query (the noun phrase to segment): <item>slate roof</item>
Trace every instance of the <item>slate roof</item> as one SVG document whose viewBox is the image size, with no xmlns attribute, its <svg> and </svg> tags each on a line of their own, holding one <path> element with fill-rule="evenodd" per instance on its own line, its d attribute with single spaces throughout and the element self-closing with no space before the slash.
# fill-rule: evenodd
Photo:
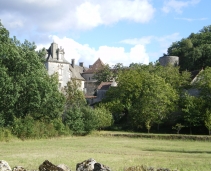
<svg viewBox="0 0 211 171">
<path fill-rule="evenodd" d="M 110 87 L 112 83 L 113 82 L 101 82 L 101 83 L 98 87 L 97 89 L 100 90 L 108 90 Z"/>
<path fill-rule="evenodd" d="M 192 84 L 196 81 L 199 74 L 199 73 L 203 71 L 203 69 L 199 70 L 197 70 L 191 71 L 191 84 Z"/>
<path fill-rule="evenodd" d="M 85 73 L 93 73 L 97 71 L 98 69 L 103 68 L 101 67 L 105 65 L 101 60 L 99 57 L 98 59 L 89 69 L 84 72 Z"/>
<path fill-rule="evenodd" d="M 85 81 L 85 80 L 81 75 L 83 72 L 83 67 L 75 65 L 74 67 L 74 69 L 70 63 L 69 68 L 72 73 L 72 78 L 74 79 L 81 80 Z"/>
</svg>

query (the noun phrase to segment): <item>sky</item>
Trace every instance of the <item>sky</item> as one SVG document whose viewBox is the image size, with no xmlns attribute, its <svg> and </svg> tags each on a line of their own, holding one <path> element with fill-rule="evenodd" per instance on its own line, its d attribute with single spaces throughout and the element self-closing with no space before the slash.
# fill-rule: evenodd
<svg viewBox="0 0 211 171">
<path fill-rule="evenodd" d="M 197 33 L 205 26 L 211 25 L 211 0 L 0 0 L 0 18 L 1 22 L 10 33 L 10 37 L 16 36 L 22 42 L 27 40 L 36 44 L 38 50 L 45 47 L 47 50 L 52 42 L 56 42 L 58 46 L 64 48 L 65 54 L 65 59 L 71 62 L 71 59 L 75 59 L 76 63 L 83 62 L 85 67 L 91 65 L 99 58 L 105 63 L 111 66 L 121 62 L 125 67 L 132 63 L 138 63 L 147 64 L 150 62 L 156 62 L 163 54 L 167 52 L 168 47 L 174 42 L 187 37 L 192 33 Z"/>
</svg>

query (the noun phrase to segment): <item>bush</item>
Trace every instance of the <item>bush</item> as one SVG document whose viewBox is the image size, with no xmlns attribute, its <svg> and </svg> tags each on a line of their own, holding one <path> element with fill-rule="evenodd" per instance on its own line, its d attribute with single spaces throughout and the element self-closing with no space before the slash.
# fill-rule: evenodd
<svg viewBox="0 0 211 171">
<path fill-rule="evenodd" d="M 100 130 L 103 128 L 111 126 L 113 122 L 113 118 L 111 112 L 108 111 L 105 107 L 101 106 L 99 108 L 98 106 L 95 110 L 95 114 L 97 121 L 97 129 Z"/>
<path fill-rule="evenodd" d="M 79 106 L 75 105 L 72 105 L 66 112 L 64 116 L 64 120 L 65 124 L 69 126 L 70 130 L 72 131 L 74 135 L 85 135 L 96 129 L 100 130 L 101 129 L 112 125 L 113 121 L 112 115 L 105 107 L 101 106 L 94 109 L 89 106 L 85 106 L 83 105 Z"/>
<path fill-rule="evenodd" d="M 11 130 L 8 128 L 2 128 L 4 127 L 0 128 L 0 141 L 10 141 L 12 137 Z"/>
<path fill-rule="evenodd" d="M 85 135 L 91 132 L 91 131 L 96 129 L 97 123 L 97 122 L 94 110 L 91 107 L 87 106 L 82 106 L 72 105 L 70 109 L 66 111 L 64 118 L 64 120 L 65 124 L 69 126 L 70 130 L 72 131 L 74 135 Z"/>
<path fill-rule="evenodd" d="M 27 116 L 23 119 L 19 118 L 15 118 L 12 129 L 12 133 L 16 136 L 21 139 L 26 139 L 31 138 L 35 139 L 40 138 L 47 138 L 59 136 L 64 135 L 68 135 L 70 132 L 68 127 L 65 127 L 65 126 L 60 119 L 54 119 L 52 122 L 48 123 L 47 123 L 43 121 L 38 121 L 34 120 L 31 116 Z"/>
</svg>

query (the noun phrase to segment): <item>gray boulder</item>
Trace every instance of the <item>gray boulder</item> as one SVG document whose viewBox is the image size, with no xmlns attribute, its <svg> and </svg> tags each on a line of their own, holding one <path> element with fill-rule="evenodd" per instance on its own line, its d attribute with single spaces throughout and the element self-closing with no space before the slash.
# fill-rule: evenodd
<svg viewBox="0 0 211 171">
<path fill-rule="evenodd" d="M 97 163 L 95 159 L 91 158 L 89 159 L 77 164 L 76 167 L 76 171 L 110 171 L 112 170 L 108 167 L 100 163 Z"/>
<path fill-rule="evenodd" d="M 64 164 L 60 164 L 56 167 L 59 167 L 63 169 L 65 171 L 71 171 L 68 167 L 68 166 Z"/>
<path fill-rule="evenodd" d="M 62 168 L 58 167 L 47 160 L 45 160 L 39 167 L 39 171 L 64 171 Z"/>
<path fill-rule="evenodd" d="M 11 167 L 9 165 L 6 161 L 2 160 L 0 160 L 0 171 L 12 171 Z"/>
<path fill-rule="evenodd" d="M 18 166 L 14 167 L 12 171 L 28 171 L 26 169 L 21 166 Z"/>
</svg>

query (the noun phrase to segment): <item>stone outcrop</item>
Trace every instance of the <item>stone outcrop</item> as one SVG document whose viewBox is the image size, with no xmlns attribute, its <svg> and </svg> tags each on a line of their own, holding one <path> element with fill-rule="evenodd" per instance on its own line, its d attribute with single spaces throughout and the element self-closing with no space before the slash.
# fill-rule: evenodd
<svg viewBox="0 0 211 171">
<path fill-rule="evenodd" d="M 111 171 L 111 169 L 109 167 L 99 163 L 95 163 L 93 171 Z"/>
<path fill-rule="evenodd" d="M 14 167 L 12 171 L 28 171 L 26 169 L 21 166 L 18 166 Z"/>
<path fill-rule="evenodd" d="M 47 160 L 45 160 L 39 167 L 39 171 L 65 171 L 63 169 L 53 164 Z"/>
<path fill-rule="evenodd" d="M 96 162 L 96 160 L 92 158 L 89 159 L 77 164 L 76 167 L 76 171 L 110 171 L 112 170 L 108 167 L 100 163 Z M 68 166 L 64 164 L 60 164 L 57 166 L 53 164 L 47 160 L 45 160 L 39 167 L 38 171 L 71 171 L 68 167 Z M 11 168 L 7 162 L 3 160 L 1 160 L 0 163 L 0 171 L 27 171 L 31 169 L 26 169 L 21 166 L 17 166 L 12 169 Z"/>
<path fill-rule="evenodd" d="M 76 167 L 76 171 L 110 171 L 112 170 L 108 167 L 100 163 L 97 163 L 95 159 L 91 158 L 89 159 L 77 164 Z"/>
<path fill-rule="evenodd" d="M 59 167 L 63 169 L 65 171 L 71 171 L 68 167 L 68 166 L 64 164 L 60 164 L 56 167 Z"/>
<path fill-rule="evenodd" d="M 0 171 L 12 171 L 11 167 L 9 165 L 6 161 L 2 160 L 0 160 Z"/>
</svg>

